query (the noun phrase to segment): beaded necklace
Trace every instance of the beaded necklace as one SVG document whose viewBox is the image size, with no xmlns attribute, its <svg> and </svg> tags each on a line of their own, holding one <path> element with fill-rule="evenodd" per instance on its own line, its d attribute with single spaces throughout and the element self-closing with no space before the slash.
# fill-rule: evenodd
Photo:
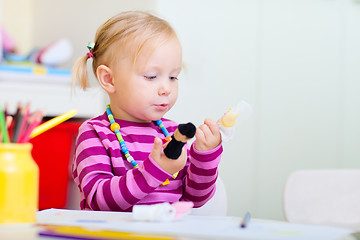
<svg viewBox="0 0 360 240">
<path fill-rule="evenodd" d="M 115 121 L 110 108 L 110 104 L 109 103 L 106 107 L 106 109 L 107 115 L 110 122 L 111 123 L 110 128 L 115 134 L 117 138 L 120 143 L 121 150 L 124 154 L 128 162 L 130 162 L 134 168 L 137 168 L 138 166 L 137 162 L 134 159 L 130 154 L 126 145 L 119 130 L 120 128 L 119 124 L 115 122 Z M 164 126 L 161 120 L 156 120 L 155 122 L 157 126 L 161 129 L 165 137 L 164 141 L 167 142 L 171 140 L 171 136 L 167 130 Z"/>
</svg>

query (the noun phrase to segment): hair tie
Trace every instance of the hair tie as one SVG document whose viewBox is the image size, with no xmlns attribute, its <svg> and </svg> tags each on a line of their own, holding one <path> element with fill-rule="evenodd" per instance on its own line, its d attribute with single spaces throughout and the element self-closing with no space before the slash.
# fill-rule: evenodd
<svg viewBox="0 0 360 240">
<path fill-rule="evenodd" d="M 85 54 L 87 54 L 89 58 L 93 58 L 94 57 L 93 52 L 93 51 L 95 44 L 94 42 L 89 42 L 87 46 L 87 47 L 89 51 L 89 52 Z"/>
<path fill-rule="evenodd" d="M 94 56 L 91 52 L 87 52 L 86 55 L 88 55 L 88 58 L 93 58 Z"/>
</svg>

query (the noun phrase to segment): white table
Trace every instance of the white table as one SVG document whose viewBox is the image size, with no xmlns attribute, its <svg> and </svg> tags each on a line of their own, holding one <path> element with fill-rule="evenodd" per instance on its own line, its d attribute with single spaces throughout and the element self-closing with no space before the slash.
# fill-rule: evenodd
<svg viewBox="0 0 360 240">
<path fill-rule="evenodd" d="M 254 239 L 268 240 L 272 239 L 281 240 L 338 240 L 356 240 L 351 235 L 352 231 L 346 229 L 323 226 L 309 225 L 291 224 L 284 222 L 260 220 L 259 219 L 251 220 L 247 228 L 243 229 L 239 227 L 241 219 L 236 217 L 198 216 L 189 215 L 179 220 L 171 222 L 139 222 L 133 221 L 131 213 L 109 212 L 102 212 L 71 210 L 61 210 L 54 209 L 50 210 L 45 210 L 38 213 L 38 223 L 43 224 L 53 224 L 71 226 L 82 226 L 88 229 L 97 230 L 101 229 L 110 231 L 127 232 L 142 234 L 153 234 L 171 236 L 175 239 L 181 239 L 185 240 L 196 239 Z M 19 227 L 14 226 L 6 228 L 0 227 L 0 240 L 15 240 L 19 239 L 42 240 L 58 239 L 60 238 L 40 237 L 38 234 L 41 229 L 40 227 Z"/>
</svg>

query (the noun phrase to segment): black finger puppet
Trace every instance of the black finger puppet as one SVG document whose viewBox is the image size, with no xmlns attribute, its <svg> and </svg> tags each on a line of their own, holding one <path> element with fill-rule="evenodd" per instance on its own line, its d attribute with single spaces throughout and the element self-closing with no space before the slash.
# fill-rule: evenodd
<svg viewBox="0 0 360 240">
<path fill-rule="evenodd" d="M 187 141 L 194 137 L 195 133 L 196 133 L 196 129 L 195 125 L 190 122 L 189 123 L 183 124 L 179 124 L 178 128 L 175 131 L 170 142 L 168 144 L 164 150 L 165 155 L 169 158 L 174 160 L 178 159 L 181 154 L 182 150 L 182 148 Z"/>
</svg>

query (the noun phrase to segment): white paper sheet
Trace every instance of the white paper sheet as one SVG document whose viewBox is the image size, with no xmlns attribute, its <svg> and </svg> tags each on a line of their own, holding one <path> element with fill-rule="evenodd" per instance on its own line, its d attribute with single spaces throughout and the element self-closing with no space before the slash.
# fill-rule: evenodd
<svg viewBox="0 0 360 240">
<path fill-rule="evenodd" d="M 88 228 L 126 232 L 161 234 L 184 237 L 194 237 L 214 239 L 251 239 L 255 240 L 259 239 L 264 240 L 328 240 L 345 239 L 353 232 L 347 229 L 323 226 L 296 224 L 291 224 L 283 222 L 251 220 L 247 228 L 240 228 L 240 218 L 232 217 L 200 216 L 195 216 L 189 215 L 177 221 L 161 223 L 153 222 L 143 222 L 133 221 L 131 213 L 70 210 L 51 209 L 38 212 L 37 217 L 39 224 L 51 224 L 73 226 L 84 226 Z"/>
</svg>

